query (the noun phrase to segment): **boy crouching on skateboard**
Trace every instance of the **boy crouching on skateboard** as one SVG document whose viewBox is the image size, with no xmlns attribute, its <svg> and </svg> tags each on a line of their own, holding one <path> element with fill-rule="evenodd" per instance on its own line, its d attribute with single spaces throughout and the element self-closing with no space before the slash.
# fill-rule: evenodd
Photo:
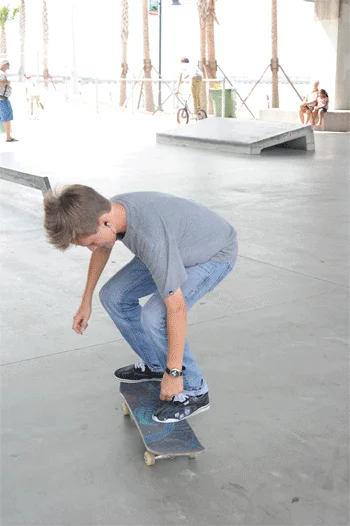
<svg viewBox="0 0 350 526">
<path fill-rule="evenodd" d="M 160 423 L 176 422 L 209 409 L 208 387 L 190 350 L 186 337 L 187 312 L 206 294 L 215 288 L 234 267 L 237 256 L 237 240 L 234 228 L 210 209 L 193 201 L 158 192 L 135 192 L 118 195 L 108 200 L 93 189 L 82 185 L 70 185 L 59 191 L 51 192 L 45 196 L 45 216 L 44 225 L 50 242 L 58 249 L 65 250 L 72 244 L 85 247 L 92 251 L 86 286 L 80 307 L 74 318 L 73 329 L 80 335 L 88 327 L 94 290 L 116 241 L 120 240 L 135 256 L 129 263 L 112 277 L 99 291 L 102 304 L 125 339 L 140 358 L 138 363 L 118 369 L 114 374 L 120 381 L 134 383 L 148 381 L 161 381 L 160 399 L 166 401 L 153 413 L 153 419 Z M 139 304 L 139 298 L 152 295 L 143 308 Z"/>
</svg>

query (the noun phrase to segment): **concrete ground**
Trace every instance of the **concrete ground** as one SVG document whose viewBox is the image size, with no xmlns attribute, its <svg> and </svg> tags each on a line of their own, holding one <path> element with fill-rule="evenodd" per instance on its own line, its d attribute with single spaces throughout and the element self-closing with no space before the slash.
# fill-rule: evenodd
<svg viewBox="0 0 350 526">
<path fill-rule="evenodd" d="M 39 192 L 0 180 L 1 230 L 1 287 L 2 409 L 1 526 L 204 525 L 348 525 L 348 476 L 349 372 L 348 368 L 349 202 L 348 167 L 349 135 L 316 134 L 316 152 L 268 151 L 259 156 L 238 156 L 155 145 L 154 133 L 167 119 L 136 118 L 131 126 L 122 120 L 115 127 L 92 116 L 64 132 L 62 120 L 55 129 L 35 122 L 22 129 L 21 143 L 0 146 L 0 164 L 48 175 L 53 183 L 79 182 L 90 184 L 108 196 L 123 191 L 157 190 L 195 199 L 212 208 L 236 226 L 240 242 L 240 258 L 232 274 L 189 314 L 188 337 L 210 387 L 212 410 L 190 421 L 206 450 L 195 462 L 184 458 L 160 461 L 151 469 L 143 464 L 143 445 L 136 427 L 121 415 L 121 401 L 113 371 L 135 358 L 99 304 L 97 295 L 90 327 L 82 338 L 71 331 L 72 317 L 78 308 L 90 254 L 79 247 L 61 255 L 44 242 L 42 200 Z M 100 284 L 124 265 L 132 255 L 118 243 Z"/>
</svg>

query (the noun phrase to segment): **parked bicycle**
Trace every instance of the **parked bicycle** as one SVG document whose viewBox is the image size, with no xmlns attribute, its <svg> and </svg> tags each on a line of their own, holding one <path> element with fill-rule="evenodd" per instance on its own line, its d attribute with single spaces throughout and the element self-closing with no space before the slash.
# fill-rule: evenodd
<svg viewBox="0 0 350 526">
<path fill-rule="evenodd" d="M 180 124 L 188 124 L 188 123 L 190 119 L 201 120 L 207 118 L 207 114 L 205 110 L 203 109 L 199 109 L 197 114 L 195 114 L 190 110 L 189 106 L 189 102 L 191 98 L 191 96 L 190 96 L 186 99 L 185 100 L 182 96 L 181 101 L 183 105 L 183 107 L 179 108 L 178 112 L 177 113 L 177 122 Z"/>
</svg>

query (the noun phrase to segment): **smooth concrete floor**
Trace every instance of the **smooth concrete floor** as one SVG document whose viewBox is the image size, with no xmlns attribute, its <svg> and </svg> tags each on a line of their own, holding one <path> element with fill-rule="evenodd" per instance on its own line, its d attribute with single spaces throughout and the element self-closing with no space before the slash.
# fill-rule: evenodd
<svg viewBox="0 0 350 526">
<path fill-rule="evenodd" d="M 181 459 L 159 461 L 153 468 L 143 465 L 143 445 L 137 429 L 123 416 L 114 369 L 133 361 L 134 356 L 98 302 L 97 294 L 89 330 L 81 338 L 71 330 L 72 318 L 79 305 L 90 253 L 78 248 L 60 254 L 45 242 L 41 193 L 0 180 L 1 230 L 1 454 L 1 526 L 204 525 L 333 525 L 348 525 L 349 425 L 348 291 L 349 281 L 349 135 L 316 134 L 316 152 L 272 150 L 253 158 L 155 145 L 153 129 L 145 134 L 141 124 L 137 131 L 140 140 L 133 142 L 133 130 L 126 130 L 112 148 L 112 137 L 72 142 L 73 133 L 58 142 L 44 137 L 37 145 L 33 134 L 16 149 L 12 145 L 0 154 L 0 164 L 49 175 L 53 183 L 79 182 L 92 185 L 108 196 L 121 192 L 139 190 L 163 191 L 198 200 L 229 219 L 238 230 L 240 255 L 236 268 L 216 290 L 201 301 L 189 315 L 188 339 L 210 386 L 211 410 L 190 422 L 207 451 L 196 460 Z M 100 285 L 132 257 L 121 244 L 117 244 Z"/>
</svg>

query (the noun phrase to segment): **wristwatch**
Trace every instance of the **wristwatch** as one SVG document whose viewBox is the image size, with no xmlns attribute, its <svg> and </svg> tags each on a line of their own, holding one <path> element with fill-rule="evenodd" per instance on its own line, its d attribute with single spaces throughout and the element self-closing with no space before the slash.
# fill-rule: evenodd
<svg viewBox="0 0 350 526">
<path fill-rule="evenodd" d="M 183 375 L 183 372 L 178 369 L 174 368 L 172 369 L 168 369 L 170 368 L 166 367 L 166 373 L 173 377 L 173 378 L 180 377 Z"/>
</svg>

